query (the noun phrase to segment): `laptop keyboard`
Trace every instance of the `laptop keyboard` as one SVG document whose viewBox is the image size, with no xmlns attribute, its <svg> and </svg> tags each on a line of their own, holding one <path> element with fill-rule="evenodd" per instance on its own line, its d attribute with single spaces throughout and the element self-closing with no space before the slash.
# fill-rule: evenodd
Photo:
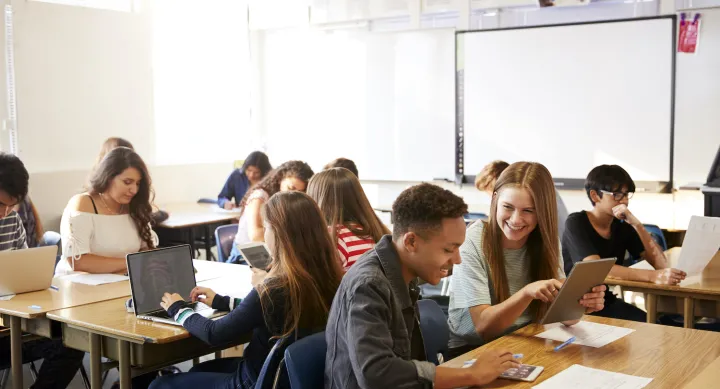
<svg viewBox="0 0 720 389">
<path fill-rule="evenodd" d="M 184 304 L 182 308 L 189 308 L 196 312 L 205 311 L 203 310 L 212 309 L 208 305 L 198 302 L 193 303 L 188 303 Z M 159 311 L 144 314 L 144 316 L 157 317 L 159 318 L 172 319 L 172 318 L 164 309 Z"/>
</svg>

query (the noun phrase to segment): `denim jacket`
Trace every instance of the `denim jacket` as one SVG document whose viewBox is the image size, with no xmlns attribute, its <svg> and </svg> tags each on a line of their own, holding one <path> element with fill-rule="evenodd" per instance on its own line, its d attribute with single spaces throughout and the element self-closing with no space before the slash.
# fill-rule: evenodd
<svg viewBox="0 0 720 389">
<path fill-rule="evenodd" d="M 417 308 L 418 289 L 416 279 L 408 285 L 403 279 L 400 261 L 390 236 L 384 236 L 373 249 L 364 254 L 350 269 L 344 277 L 333 302 L 326 330 L 327 349 L 325 372 L 325 389 L 386 388 L 432 388 L 435 376 L 436 365 L 426 361 Z"/>
</svg>

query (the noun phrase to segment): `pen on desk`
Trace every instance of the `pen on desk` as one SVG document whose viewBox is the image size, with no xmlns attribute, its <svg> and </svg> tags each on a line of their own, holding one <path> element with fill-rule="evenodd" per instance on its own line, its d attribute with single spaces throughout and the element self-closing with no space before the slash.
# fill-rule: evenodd
<svg viewBox="0 0 720 389">
<path fill-rule="evenodd" d="M 554 351 L 559 351 L 575 341 L 576 339 L 577 338 L 573 336 L 561 344 L 554 348 Z"/>
<path fill-rule="evenodd" d="M 59 291 L 59 288 L 57 286 L 53 285 L 52 286 L 51 284 L 50 289 L 57 291 Z"/>
</svg>

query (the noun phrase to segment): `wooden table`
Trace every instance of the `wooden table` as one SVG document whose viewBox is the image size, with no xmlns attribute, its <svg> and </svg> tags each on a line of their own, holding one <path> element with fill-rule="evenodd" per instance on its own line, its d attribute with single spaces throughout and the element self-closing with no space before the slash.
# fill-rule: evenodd
<svg viewBox="0 0 720 389">
<path fill-rule="evenodd" d="M 195 240 L 195 228 L 200 227 L 204 229 L 204 240 L 207 259 L 211 258 L 211 249 L 214 235 L 213 226 L 225 224 L 232 222 L 240 217 L 240 209 L 230 211 L 219 208 L 216 204 L 182 203 L 165 205 L 161 207 L 162 210 L 167 211 L 169 215 L 168 219 L 156 226 L 156 232 L 162 235 L 164 230 L 178 231 L 187 238 L 183 241 L 190 245 L 194 254 L 196 249 Z"/>
<path fill-rule="evenodd" d="M 92 389 L 100 389 L 102 372 L 101 358 L 105 357 L 119 362 L 120 388 L 126 389 L 131 387 L 131 372 L 137 375 L 169 365 L 248 342 L 250 335 L 235 342 L 211 347 L 191 335 L 182 327 L 137 319 L 135 315 L 126 311 L 124 304 L 126 297 L 83 306 L 58 310 L 48 313 L 47 318 L 62 323 L 63 342 L 66 346 L 90 353 L 91 385 Z M 209 279 L 198 284 L 213 288 L 217 293 L 243 298 L 252 288 L 250 283 L 252 273 L 248 266 L 211 263 L 209 265 L 234 267 L 228 276 Z"/>
<path fill-rule="evenodd" d="M 720 358 L 718 358 L 709 365 L 698 375 L 689 383 L 682 389 L 705 389 L 710 388 L 717 387 L 720 382 Z"/>
<path fill-rule="evenodd" d="M 702 316 L 717 317 L 720 312 L 720 251 L 713 258 L 701 275 L 691 276 L 676 286 L 651 284 L 644 282 L 628 281 L 608 278 L 604 281 L 609 285 L 620 285 L 624 291 L 644 293 L 647 312 L 647 323 L 656 323 L 658 312 L 684 314 L 684 327 L 693 329 L 695 316 Z M 666 254 L 672 267 L 676 265 L 680 254 L 680 248 L 674 248 L 667 251 Z"/>
<path fill-rule="evenodd" d="M 559 373 L 574 364 L 580 364 L 587 367 L 654 379 L 646 388 L 664 388 L 671 389 L 680 388 L 698 375 L 720 356 L 720 333 L 641 323 L 591 316 L 584 316 L 583 320 L 622 327 L 632 328 L 636 331 L 601 348 L 596 348 L 571 344 L 559 352 L 552 351 L 560 342 L 538 338 L 534 336 L 544 331 L 543 326 L 533 324 L 523 328 L 452 360 L 443 365 L 450 367 L 462 367 L 463 362 L 474 358 L 479 351 L 501 349 L 524 354 L 523 363 L 533 365 L 543 366 L 544 370 L 536 381 L 531 383 L 499 379 L 485 387 L 494 388 L 528 389 Z"/>
</svg>

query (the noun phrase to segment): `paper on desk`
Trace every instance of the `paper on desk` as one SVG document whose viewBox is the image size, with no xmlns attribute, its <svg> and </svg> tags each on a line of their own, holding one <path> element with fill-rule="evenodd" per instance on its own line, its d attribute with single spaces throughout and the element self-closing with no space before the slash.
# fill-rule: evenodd
<svg viewBox="0 0 720 389">
<path fill-rule="evenodd" d="M 11 294 L 11 295 L 0 296 L 0 301 L 7 301 L 15 297 L 15 294 Z"/>
<path fill-rule="evenodd" d="M 64 278 L 71 282 L 95 286 L 100 285 L 124 281 L 129 279 L 128 277 L 123 275 L 109 274 L 79 274 L 75 275 L 71 275 Z"/>
<path fill-rule="evenodd" d="M 692 216 L 684 240 L 676 268 L 684 271 L 689 275 L 693 275 L 700 274 L 709 263 L 720 248 L 720 218 L 696 216 Z"/>
<path fill-rule="evenodd" d="M 636 269 L 649 270 L 657 270 L 645 260 L 642 260 L 630 266 L 630 268 Z"/>
<path fill-rule="evenodd" d="M 597 348 L 602 347 L 635 331 L 634 329 L 619 327 L 585 321 L 581 321 L 575 325 L 569 327 L 559 323 L 550 324 L 545 326 L 546 331 L 535 336 L 538 337 L 563 342 L 574 336 L 576 339 L 573 344 L 583 345 Z"/>
<path fill-rule="evenodd" d="M 580 365 L 575 364 L 538 385 L 532 387 L 535 389 L 575 389 L 579 388 L 588 389 L 641 389 L 648 385 L 652 380 L 652 378 L 646 378 L 590 368 Z"/>
</svg>

